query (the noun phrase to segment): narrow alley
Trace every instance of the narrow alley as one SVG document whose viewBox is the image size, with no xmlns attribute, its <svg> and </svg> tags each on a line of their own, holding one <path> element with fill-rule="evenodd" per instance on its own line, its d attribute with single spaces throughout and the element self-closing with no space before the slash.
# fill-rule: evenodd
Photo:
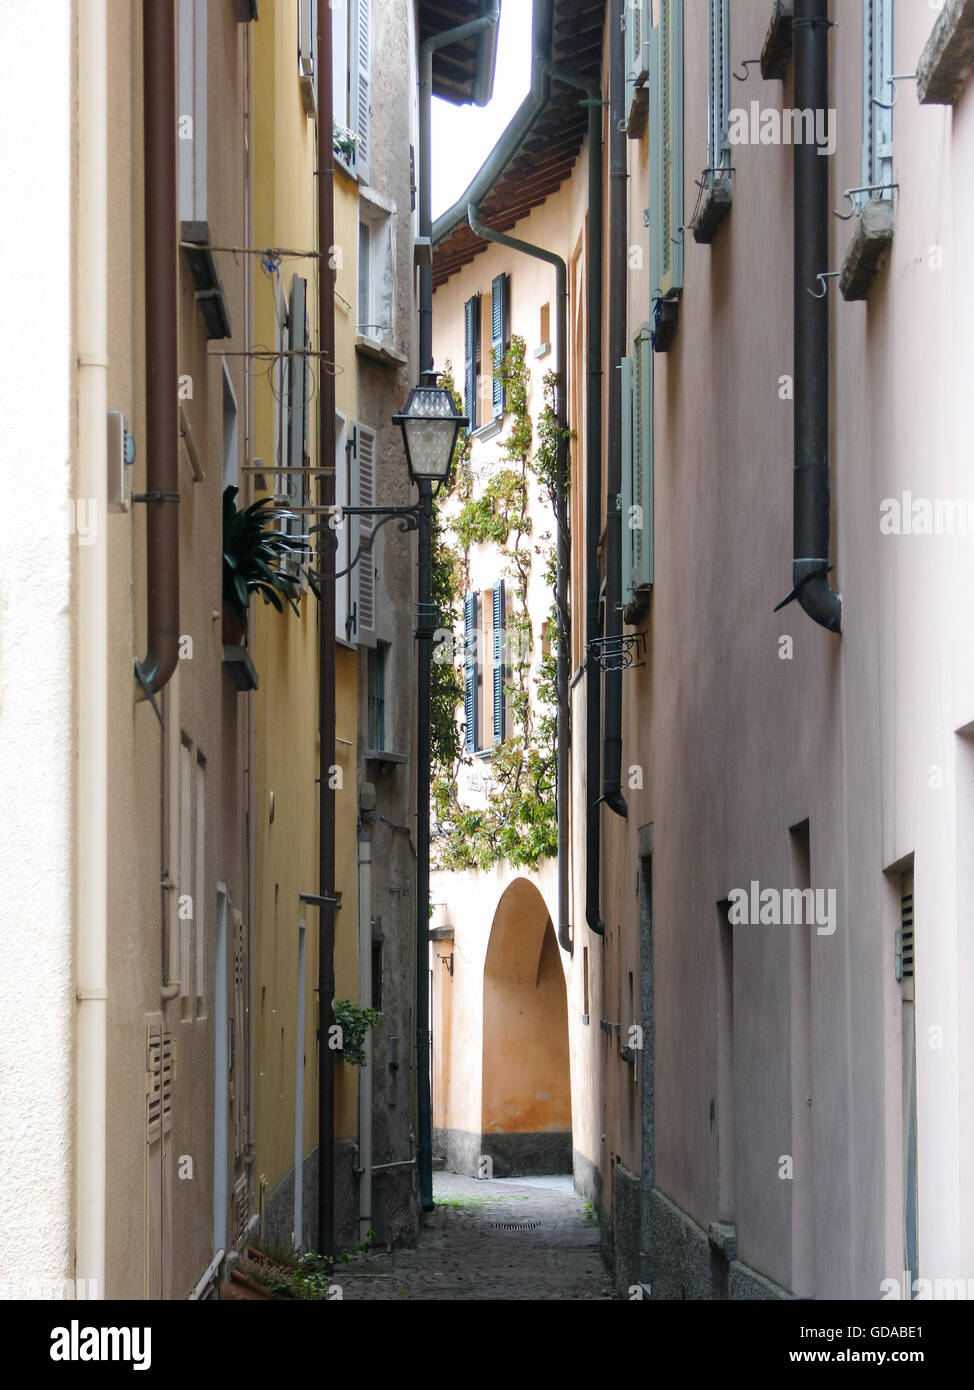
<svg viewBox="0 0 974 1390">
<path fill-rule="evenodd" d="M 592 1208 L 575 1194 L 570 1175 L 483 1180 L 446 1172 L 434 1173 L 435 1211 L 426 1213 L 416 1247 L 359 1255 L 335 1273 L 345 1301 L 501 1301 L 612 1300 L 611 1282 L 599 1254 L 599 1230 Z"/>
</svg>

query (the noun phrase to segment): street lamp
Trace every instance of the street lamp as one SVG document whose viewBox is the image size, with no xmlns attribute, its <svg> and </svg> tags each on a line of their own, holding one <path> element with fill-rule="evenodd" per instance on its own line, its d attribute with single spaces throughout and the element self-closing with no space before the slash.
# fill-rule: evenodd
<svg viewBox="0 0 974 1390">
<path fill-rule="evenodd" d="M 428 961 L 429 957 L 429 917 L 432 639 L 437 629 L 439 616 L 432 603 L 432 499 L 449 477 L 461 429 L 468 427 L 469 419 L 457 412 L 451 392 L 437 384 L 437 372 L 426 371 L 393 422 L 401 427 L 410 479 L 419 487 L 419 503 L 409 506 L 342 507 L 336 512 L 379 518 L 346 569 L 335 574 L 338 579 L 357 565 L 363 554 L 371 552 L 379 527 L 396 518 L 402 531 L 418 530 L 418 604 L 415 636 L 419 643 L 417 694 L 417 868 L 415 934 L 416 947 L 417 1163 L 420 1201 L 424 1210 L 432 1210 L 432 1114 L 431 1101 Z"/>
<path fill-rule="evenodd" d="M 401 413 L 393 417 L 393 423 L 401 426 L 410 478 L 417 483 L 442 484 L 447 478 L 453 459 L 460 430 L 470 422 L 457 412 L 451 393 L 437 383 L 436 372 L 423 373 L 422 384 L 413 388 Z"/>
</svg>

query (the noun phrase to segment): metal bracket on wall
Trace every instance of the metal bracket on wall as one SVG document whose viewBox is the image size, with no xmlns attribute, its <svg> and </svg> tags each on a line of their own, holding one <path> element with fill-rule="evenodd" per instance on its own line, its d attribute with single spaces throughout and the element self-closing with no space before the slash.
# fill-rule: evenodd
<svg viewBox="0 0 974 1390">
<path fill-rule="evenodd" d="M 588 644 L 587 648 L 590 658 L 597 662 L 603 671 L 619 671 L 646 664 L 642 661 L 637 661 L 637 657 L 645 657 L 646 645 L 645 633 L 640 632 L 615 636 L 592 639 Z"/>
</svg>

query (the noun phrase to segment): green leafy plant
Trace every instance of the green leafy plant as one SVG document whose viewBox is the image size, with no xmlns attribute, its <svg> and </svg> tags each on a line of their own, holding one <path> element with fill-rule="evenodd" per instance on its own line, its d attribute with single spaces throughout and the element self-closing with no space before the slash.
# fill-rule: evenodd
<svg viewBox="0 0 974 1390">
<path fill-rule="evenodd" d="M 343 1060 L 351 1065 L 366 1066 L 364 1042 L 367 1031 L 378 1021 L 379 1015 L 375 1009 L 359 1007 L 346 1000 L 334 1001 L 333 1012 L 335 1021 L 341 1029 L 342 1045 L 341 1049 Z"/>
<path fill-rule="evenodd" d="M 461 751 L 456 713 L 463 701 L 464 683 L 458 663 L 434 662 L 434 719 L 432 800 L 438 867 L 460 871 L 476 867 L 487 870 L 503 859 L 515 867 L 532 867 L 557 853 L 556 776 L 556 655 L 559 625 L 555 604 L 542 624 L 542 656 L 532 671 L 534 628 L 528 606 L 528 588 L 534 557 L 539 559 L 554 596 L 557 551 L 550 530 L 534 538 L 529 481 L 533 479 L 553 511 L 558 491 L 559 433 L 554 405 L 556 377 L 550 372 L 543 379 L 543 402 L 537 417 L 537 443 L 529 405 L 529 377 L 524 339 L 515 335 L 506 353 L 494 362 L 495 374 L 503 383 L 510 422 L 500 449 L 502 460 L 475 497 L 468 438 L 462 437 L 452 495 L 462 503 L 458 512 L 440 513 L 433 564 L 440 583 L 438 606 L 444 626 L 457 627 L 463 590 L 469 582 L 469 550 L 472 545 L 493 544 L 503 559 L 511 603 L 507 619 L 510 682 L 506 694 L 513 727 L 508 737 L 492 748 L 489 768 L 484 771 L 486 805 L 473 809 L 463 804 L 458 791 L 459 769 L 470 762 Z M 458 399 L 449 371 L 440 378 Z"/>
<path fill-rule="evenodd" d="M 308 537 L 292 535 L 279 529 L 280 522 L 291 518 L 293 514 L 275 509 L 274 498 L 264 496 L 243 510 L 236 506 L 237 487 L 230 485 L 223 492 L 223 600 L 232 605 L 246 634 L 250 594 L 255 592 L 281 613 L 285 600 L 297 614 L 301 590 L 300 579 L 284 567 L 291 558 L 307 551 Z M 321 597 L 313 582 L 312 590 Z"/>
<path fill-rule="evenodd" d="M 355 154 L 357 135 L 336 121 L 333 124 L 333 150 L 351 164 Z"/>
</svg>

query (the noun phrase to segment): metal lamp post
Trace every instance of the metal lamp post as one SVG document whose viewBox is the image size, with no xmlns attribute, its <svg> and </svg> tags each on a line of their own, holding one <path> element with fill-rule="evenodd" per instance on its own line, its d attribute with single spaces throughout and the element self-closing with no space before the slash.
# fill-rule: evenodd
<svg viewBox="0 0 974 1390">
<path fill-rule="evenodd" d="M 371 550 L 380 526 L 398 517 L 402 530 L 418 530 L 418 617 L 415 635 L 419 643 L 417 707 L 417 832 L 416 947 L 417 1151 L 420 1199 L 423 1210 L 432 1210 L 432 1132 L 428 971 L 429 925 L 431 697 L 431 649 L 438 618 L 432 604 L 432 500 L 449 476 L 460 432 L 470 421 L 457 412 L 451 393 L 437 384 L 437 373 L 423 372 L 420 385 L 413 388 L 401 413 L 391 418 L 401 427 L 410 479 L 419 486 L 419 504 L 412 506 L 341 507 L 341 514 L 381 518 L 340 578 L 358 563 L 364 551 Z"/>
<path fill-rule="evenodd" d="M 432 502 L 435 491 L 445 482 L 452 464 L 460 431 L 470 422 L 457 413 L 451 393 L 436 384 L 436 373 L 424 372 L 419 386 L 413 389 L 403 410 L 393 421 L 401 426 L 410 476 L 419 486 L 418 589 L 418 621 L 415 635 L 419 642 L 417 729 L 417 873 L 416 896 L 416 1019 L 417 1067 L 417 1158 L 420 1202 L 423 1210 L 433 1210 L 432 1177 L 432 1130 L 428 964 L 429 922 L 431 730 L 431 647 L 437 616 L 432 607 Z"/>
</svg>

